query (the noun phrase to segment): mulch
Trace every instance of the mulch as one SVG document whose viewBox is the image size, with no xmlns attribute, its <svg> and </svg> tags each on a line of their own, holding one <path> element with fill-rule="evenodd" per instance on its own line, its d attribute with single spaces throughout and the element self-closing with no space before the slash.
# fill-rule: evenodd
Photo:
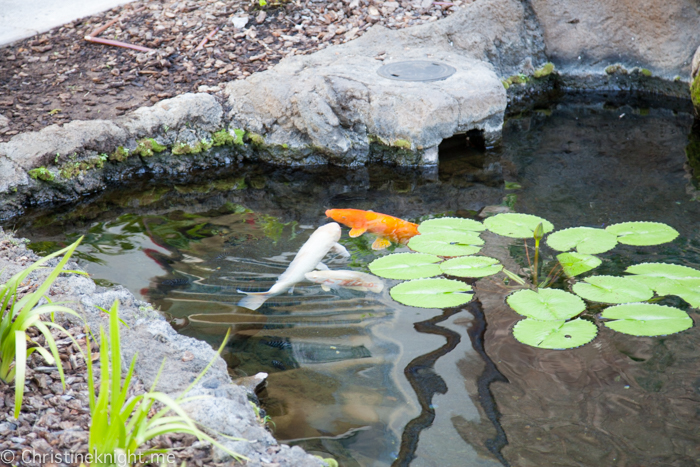
<svg viewBox="0 0 700 467">
<path fill-rule="evenodd" d="M 359 37 L 372 25 L 380 24 L 390 29 L 398 29 L 437 20 L 474 1 L 460 0 L 449 2 L 427 0 L 391 1 L 350 0 L 337 2 L 302 0 L 282 2 L 259 0 L 162 0 L 132 3 L 98 15 L 81 19 L 28 39 L 0 48 L 0 141 L 8 141 L 13 135 L 75 120 L 110 119 L 142 106 L 147 106 L 182 93 L 217 90 L 220 83 L 241 79 L 273 66 L 286 56 L 306 54 Z M 143 51 L 90 42 L 86 36 L 133 45 L 151 50 Z M 96 34 L 100 26 L 109 26 Z"/>
</svg>

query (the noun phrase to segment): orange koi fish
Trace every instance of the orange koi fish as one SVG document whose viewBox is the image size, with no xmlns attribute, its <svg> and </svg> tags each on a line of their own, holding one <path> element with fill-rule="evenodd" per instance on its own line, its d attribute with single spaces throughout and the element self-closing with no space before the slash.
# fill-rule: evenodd
<svg viewBox="0 0 700 467">
<path fill-rule="evenodd" d="M 378 237 L 372 245 L 372 250 L 379 250 L 387 248 L 391 242 L 406 244 L 411 237 L 419 234 L 417 229 L 418 225 L 395 217 L 371 211 L 366 211 L 354 209 L 330 209 L 325 212 L 326 216 L 334 220 L 351 228 L 350 237 L 357 237 L 367 232 L 377 235 Z"/>
</svg>

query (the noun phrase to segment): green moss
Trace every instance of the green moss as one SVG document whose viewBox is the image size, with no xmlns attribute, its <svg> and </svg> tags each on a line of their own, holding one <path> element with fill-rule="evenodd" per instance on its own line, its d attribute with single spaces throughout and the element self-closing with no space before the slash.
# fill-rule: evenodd
<svg viewBox="0 0 700 467">
<path fill-rule="evenodd" d="M 239 145 L 243 145 L 244 143 L 243 138 L 245 135 L 245 130 L 241 129 L 233 129 L 233 132 L 235 136 L 233 143 Z"/>
<path fill-rule="evenodd" d="M 69 179 L 85 173 L 90 170 L 96 169 L 100 169 L 104 167 L 104 163 L 109 157 L 105 154 L 97 156 L 81 161 L 75 161 L 73 160 L 62 165 L 59 169 L 59 174 L 64 178 Z"/>
<path fill-rule="evenodd" d="M 49 181 L 53 181 L 55 177 L 53 173 L 49 171 L 46 167 L 42 166 L 34 169 L 29 170 L 28 173 L 32 178 L 36 180 Z"/>
<path fill-rule="evenodd" d="M 619 64 L 614 64 L 616 65 L 611 65 L 605 68 L 605 70 L 606 74 L 610 75 L 617 74 L 627 74 L 627 70 Z"/>
<path fill-rule="evenodd" d="M 529 80 L 529 79 L 526 75 L 522 74 L 517 74 L 519 75 L 514 75 L 508 78 L 507 81 L 510 85 L 517 84 L 526 84 Z"/>
<path fill-rule="evenodd" d="M 166 148 L 166 146 L 159 144 L 155 139 L 151 138 L 145 138 L 138 141 L 136 149 L 132 152 L 143 157 L 150 157 L 157 153 L 163 152 Z"/>
<path fill-rule="evenodd" d="M 640 73 L 645 76 L 647 77 L 651 77 L 652 76 L 652 72 L 649 70 L 645 68 L 641 68 L 643 69 L 640 69 Z"/>
<path fill-rule="evenodd" d="M 115 162 L 122 162 L 126 160 L 130 155 L 129 150 L 121 146 L 120 146 L 109 156 L 109 160 Z"/>
<path fill-rule="evenodd" d="M 212 134 L 212 145 L 217 147 L 221 146 L 225 146 L 234 144 L 235 138 L 230 134 L 228 130 L 222 129 Z"/>
<path fill-rule="evenodd" d="M 263 136 L 256 133 L 248 132 L 248 136 L 251 142 L 254 146 L 262 146 L 265 144 L 265 140 Z"/>
<path fill-rule="evenodd" d="M 185 143 L 176 143 L 172 148 L 172 154 L 177 155 L 185 155 L 191 153 L 192 149 L 193 148 L 189 145 Z"/>
<path fill-rule="evenodd" d="M 510 85 L 507 80 L 502 80 L 502 83 L 505 89 L 508 90 L 510 86 Z"/>
<path fill-rule="evenodd" d="M 553 72 L 555 67 L 554 66 L 550 61 L 543 66 L 535 71 L 533 75 L 533 77 L 538 79 L 543 78 L 549 75 Z"/>
<path fill-rule="evenodd" d="M 693 80 L 690 87 L 691 99 L 694 106 L 696 110 L 700 110 L 700 73 Z"/>
<path fill-rule="evenodd" d="M 288 149 L 289 148 L 288 144 L 284 143 L 286 144 L 282 144 L 282 148 L 284 149 Z"/>
<path fill-rule="evenodd" d="M 395 147 L 407 150 L 411 150 L 411 142 L 407 140 L 403 139 L 398 139 L 393 142 L 392 146 Z"/>
<path fill-rule="evenodd" d="M 193 145 L 189 145 L 185 143 L 177 143 L 173 146 L 172 151 L 173 155 L 178 155 L 197 154 L 210 149 L 214 143 L 202 140 Z"/>
</svg>

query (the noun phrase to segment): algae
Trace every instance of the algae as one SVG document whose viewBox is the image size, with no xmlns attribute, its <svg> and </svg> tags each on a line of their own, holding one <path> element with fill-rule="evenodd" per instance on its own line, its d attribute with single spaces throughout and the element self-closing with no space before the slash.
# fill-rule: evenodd
<svg viewBox="0 0 700 467">
<path fill-rule="evenodd" d="M 534 78 L 539 79 L 549 76 L 554 70 L 555 68 L 554 64 L 550 62 L 548 62 L 540 68 L 535 71 L 533 75 Z"/>
<path fill-rule="evenodd" d="M 150 157 L 157 153 L 163 152 L 166 148 L 166 146 L 159 144 L 155 139 L 151 138 L 145 138 L 138 141 L 136 149 L 134 149 L 133 153 L 140 156 L 145 157 Z"/>
<path fill-rule="evenodd" d="M 49 181 L 53 181 L 55 177 L 53 173 L 49 171 L 46 167 L 42 166 L 28 171 L 29 176 L 36 180 Z"/>
</svg>

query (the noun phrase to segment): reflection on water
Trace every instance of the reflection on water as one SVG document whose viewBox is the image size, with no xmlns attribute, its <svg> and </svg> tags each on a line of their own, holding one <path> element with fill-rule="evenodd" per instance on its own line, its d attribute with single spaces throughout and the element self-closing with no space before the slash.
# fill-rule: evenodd
<svg viewBox="0 0 700 467">
<path fill-rule="evenodd" d="M 305 281 L 253 311 L 236 306 L 243 291 L 268 290 L 315 228 L 326 222 L 322 214 L 327 207 L 370 209 L 413 221 L 446 213 L 467 217 L 485 206 L 507 202 L 518 211 L 541 215 L 558 227 L 595 226 L 630 220 L 667 222 L 682 234 L 675 242 L 657 248 L 620 246 L 605 255 L 598 273 L 620 273 L 631 261 L 667 261 L 700 268 L 699 208 L 684 152 L 691 120 L 689 113 L 650 106 L 627 106 L 611 99 L 560 103 L 508 120 L 502 147 L 483 150 L 475 137 L 454 139 L 444 145 L 439 170 L 418 171 L 383 167 L 290 169 L 250 166 L 234 167 L 214 181 L 209 176 L 172 188 L 147 182 L 127 196 L 115 191 L 66 211 L 25 217 L 20 233 L 30 237 L 39 251 L 49 251 L 83 233 L 88 234 L 79 254 L 89 272 L 98 279 L 123 284 L 159 307 L 182 333 L 218 344 L 229 327 L 235 334 L 223 354 L 233 376 L 270 372 L 269 383 L 259 399 L 275 423 L 276 438 L 337 459 L 345 466 L 412 466 L 695 465 L 700 462 L 698 326 L 678 335 L 658 338 L 629 337 L 603 328 L 593 343 L 571 351 L 548 351 L 525 346 L 514 341 L 510 330 L 518 317 L 504 305 L 505 292 L 482 280 L 477 285 L 479 302 L 459 309 L 429 310 L 400 306 L 387 295 L 392 282 L 379 294 L 342 289 L 328 291 Z M 325 262 L 331 269 L 367 270 L 366 265 L 383 252 L 372 252 L 368 235 L 350 239 L 345 228 L 341 241 L 352 258 L 329 257 Z M 522 250 L 506 243 L 490 254 L 515 267 Z M 522 188 L 505 191 L 504 181 L 517 182 Z"/>
</svg>

